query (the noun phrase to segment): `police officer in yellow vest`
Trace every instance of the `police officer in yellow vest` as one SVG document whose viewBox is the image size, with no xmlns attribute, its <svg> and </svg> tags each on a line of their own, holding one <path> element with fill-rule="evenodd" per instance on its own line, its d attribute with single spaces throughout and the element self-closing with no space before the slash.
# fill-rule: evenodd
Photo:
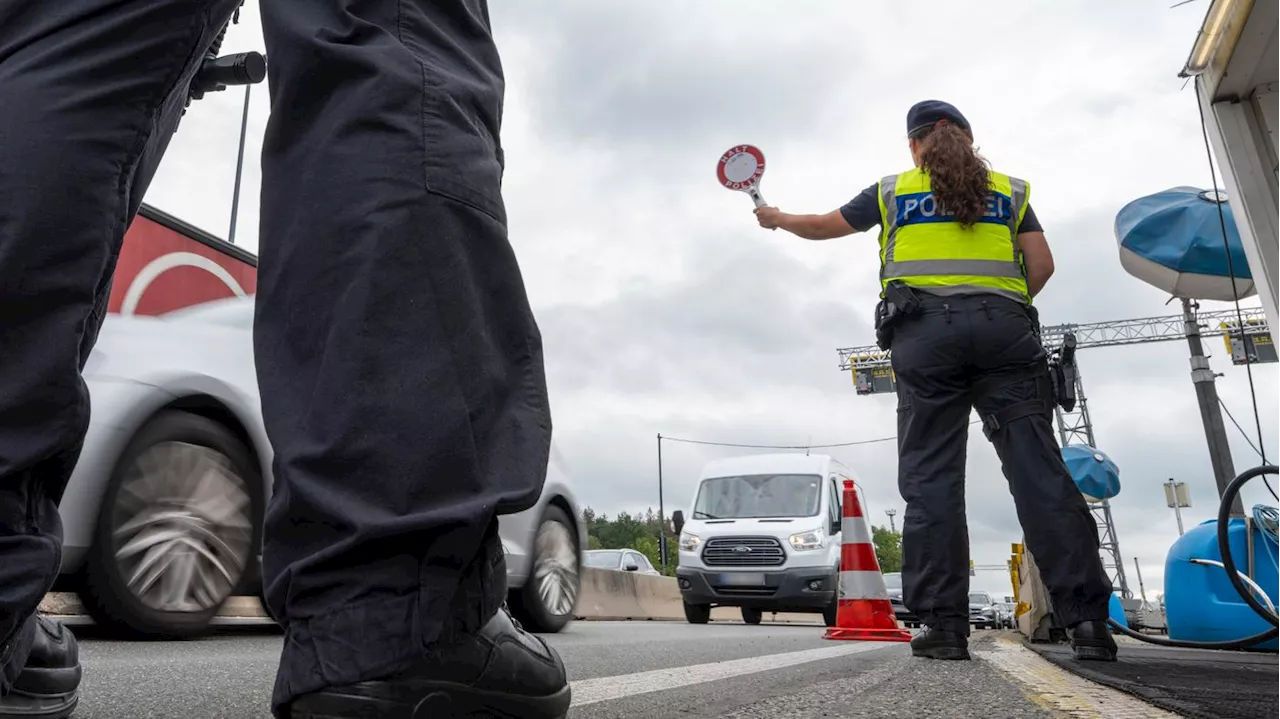
<svg viewBox="0 0 1280 719">
<path fill-rule="evenodd" d="M 877 309 L 877 336 L 882 347 L 891 349 L 898 396 L 899 490 L 908 504 L 903 525 L 903 601 L 928 627 L 911 641 L 914 655 L 942 659 L 969 659 L 968 548 L 964 479 L 970 410 L 975 407 L 1002 463 L 1030 551 L 1035 555 L 1059 618 L 1068 629 L 1077 659 L 1115 660 L 1116 646 L 1106 624 L 1111 588 L 1100 559 L 1096 524 L 1063 462 L 1051 425 L 1053 399 L 1046 354 L 1038 338 L 1038 321 L 1030 304 L 1053 273 L 1052 254 L 1029 202 L 1030 183 L 990 169 L 974 148 L 970 124 L 954 106 L 934 100 L 913 105 L 906 118 L 914 169 L 885 177 L 839 209 L 822 215 L 792 215 L 768 206 L 756 210 L 761 227 L 781 228 L 807 240 L 833 239 L 879 226 L 881 301 Z"/>
</svg>

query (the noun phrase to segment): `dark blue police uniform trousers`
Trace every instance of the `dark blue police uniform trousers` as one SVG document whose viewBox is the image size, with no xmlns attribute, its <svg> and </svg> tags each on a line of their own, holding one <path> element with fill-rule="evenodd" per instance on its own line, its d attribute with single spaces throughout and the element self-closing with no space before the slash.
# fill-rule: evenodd
<svg viewBox="0 0 1280 719">
<path fill-rule="evenodd" d="M 544 482 L 551 431 L 540 336 L 506 232 L 499 133 L 504 84 L 484 0 L 372 0 L 368 2 L 263 0 L 272 114 L 264 142 L 256 355 L 265 422 L 274 448 L 274 492 L 266 517 L 264 571 L 269 606 L 287 629 L 274 700 L 277 706 L 299 694 L 394 672 L 455 632 L 475 630 L 498 610 L 507 588 L 496 516 L 533 506 Z M 56 507 L 78 455 L 90 412 L 80 372 L 102 320 L 117 250 L 174 129 L 196 64 L 236 4 L 228 0 L 0 0 L 0 637 L 7 685 L 25 660 L 31 638 L 21 628 L 51 584 L 60 564 L 61 527 Z"/>
<path fill-rule="evenodd" d="M 971 408 L 983 417 L 1038 397 L 1047 389 L 1047 358 L 1026 308 L 1016 301 L 991 294 L 940 297 L 921 293 L 924 311 L 896 327 L 891 347 L 898 397 L 899 490 L 907 505 L 903 525 L 903 602 L 924 624 L 968 634 L 969 541 L 965 507 L 965 469 Z M 1045 411 L 1004 422 L 990 438 L 1000 459 L 1028 548 L 1036 559 L 1056 613 L 1066 625 L 1107 617 L 1111 585 L 1100 559 L 1097 525 L 1062 459 L 1046 405 Z M 1041 365 L 1041 383 L 1034 378 L 1000 379 L 1035 363 Z"/>
</svg>

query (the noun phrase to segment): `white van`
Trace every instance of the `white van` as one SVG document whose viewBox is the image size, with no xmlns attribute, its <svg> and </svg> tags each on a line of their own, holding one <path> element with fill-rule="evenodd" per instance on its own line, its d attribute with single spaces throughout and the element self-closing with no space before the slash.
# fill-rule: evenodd
<svg viewBox="0 0 1280 719">
<path fill-rule="evenodd" d="M 688 622 L 698 624 L 708 623 L 712 606 L 740 606 L 744 622 L 758 625 L 764 612 L 823 612 L 827 626 L 835 625 L 841 552 L 841 502 L 844 480 L 857 480 L 849 468 L 829 456 L 790 453 L 749 455 L 712 461 L 704 467 L 687 521 L 680 510 L 672 514 L 679 537 L 679 564 L 676 573 Z"/>
</svg>

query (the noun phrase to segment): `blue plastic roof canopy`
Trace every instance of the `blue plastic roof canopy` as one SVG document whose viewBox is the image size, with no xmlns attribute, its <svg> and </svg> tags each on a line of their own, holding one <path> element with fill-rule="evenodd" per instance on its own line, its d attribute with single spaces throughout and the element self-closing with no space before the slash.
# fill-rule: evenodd
<svg viewBox="0 0 1280 719">
<path fill-rule="evenodd" d="M 1117 465 L 1103 452 L 1086 444 L 1064 446 L 1061 451 L 1065 463 L 1077 487 L 1088 502 L 1095 503 L 1110 499 L 1118 495 L 1120 490 L 1119 471 Z"/>
<path fill-rule="evenodd" d="M 1178 298 L 1226 301 L 1233 300 L 1231 275 L 1234 270 L 1236 288 L 1240 300 L 1257 293 L 1231 207 L 1224 193 L 1184 186 L 1174 188 L 1136 199 L 1124 206 L 1116 216 L 1115 231 L 1122 266 L 1129 274 Z M 1224 248 L 1220 207 L 1225 220 L 1227 244 Z"/>
</svg>

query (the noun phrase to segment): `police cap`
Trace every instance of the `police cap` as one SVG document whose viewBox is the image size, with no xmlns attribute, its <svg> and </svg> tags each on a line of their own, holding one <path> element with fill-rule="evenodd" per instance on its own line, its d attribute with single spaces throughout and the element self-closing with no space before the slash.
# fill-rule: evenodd
<svg viewBox="0 0 1280 719">
<path fill-rule="evenodd" d="M 952 104 L 936 100 L 927 100 L 918 103 L 911 107 L 907 114 L 907 127 L 909 136 L 913 136 L 922 131 L 933 126 L 941 120 L 945 120 L 971 133 L 970 123 Z"/>
</svg>

